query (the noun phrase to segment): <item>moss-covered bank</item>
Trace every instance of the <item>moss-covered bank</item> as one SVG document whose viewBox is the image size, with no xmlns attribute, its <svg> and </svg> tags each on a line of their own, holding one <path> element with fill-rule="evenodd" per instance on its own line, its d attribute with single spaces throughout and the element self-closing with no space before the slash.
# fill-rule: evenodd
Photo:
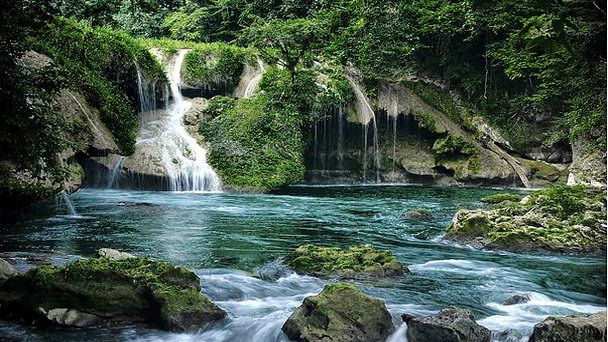
<svg viewBox="0 0 608 342">
<path fill-rule="evenodd" d="M 569 186 L 561 184 L 542 190 L 536 191 L 520 202 L 505 201 L 490 210 L 461 210 L 455 216 L 446 234 L 446 239 L 472 244 L 484 248 L 495 248 L 511 250 L 581 252 L 586 253 L 603 253 L 606 249 L 606 189 L 588 188 L 581 186 Z"/>
<path fill-rule="evenodd" d="M 79 260 L 64 267 L 52 266 L 42 266 L 8 279 L 0 288 L 0 315 L 6 319 L 32 323 L 46 324 L 57 322 L 56 309 L 64 308 L 77 313 L 87 313 L 91 324 L 121 324 L 133 322 L 145 322 L 157 325 L 165 329 L 186 331 L 196 329 L 205 323 L 219 319 L 225 316 L 224 312 L 199 293 L 200 287 L 199 278 L 192 272 L 186 269 L 146 258 L 128 258 L 120 260 L 102 257 Z M 60 320 L 59 324 L 72 325 L 64 320 Z"/>
</svg>

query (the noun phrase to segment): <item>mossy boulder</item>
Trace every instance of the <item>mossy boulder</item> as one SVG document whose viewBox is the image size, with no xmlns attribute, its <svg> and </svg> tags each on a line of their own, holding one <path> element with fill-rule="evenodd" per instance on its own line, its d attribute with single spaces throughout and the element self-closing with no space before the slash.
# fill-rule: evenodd
<svg viewBox="0 0 608 342">
<path fill-rule="evenodd" d="M 85 326 L 91 324 L 121 324 L 139 322 L 146 322 L 166 329 L 184 331 L 193 330 L 204 324 L 224 317 L 225 313 L 201 294 L 199 278 L 192 271 L 179 267 L 175 267 L 168 263 L 144 258 L 113 259 L 105 257 L 78 260 L 66 266 L 42 266 L 9 278 L 0 288 L 0 317 L 25 323 L 47 324 L 56 323 L 67 325 Z"/>
<path fill-rule="evenodd" d="M 446 239 L 469 244 L 482 248 L 494 248 L 517 251 L 522 250 L 592 253 L 606 253 L 606 190 L 577 186 L 557 185 L 547 189 L 536 191 L 520 202 L 503 203 L 498 207 L 488 210 L 461 210 L 457 212 L 446 234 Z"/>
<path fill-rule="evenodd" d="M 324 247 L 308 244 L 299 247 L 284 258 L 285 263 L 297 273 L 308 274 L 313 276 L 347 278 L 356 279 L 399 276 L 410 271 L 400 263 L 392 252 L 388 251 L 376 250 L 370 245 L 363 245 L 353 246 L 347 249 L 335 247 Z"/>
<path fill-rule="evenodd" d="M 385 341 L 394 329 L 391 316 L 385 306 L 383 301 L 368 296 L 359 291 L 355 286 L 348 284 L 328 284 L 319 295 L 307 297 L 302 304 L 288 319 L 282 327 L 282 331 L 292 340 L 311 342 L 321 341 L 344 342 L 364 342 Z"/>
<path fill-rule="evenodd" d="M 507 201 L 513 202 L 517 202 L 521 200 L 521 196 L 515 194 L 505 193 L 501 193 L 499 194 L 495 194 L 487 196 L 484 197 L 480 199 L 481 202 L 489 204 L 496 204 L 501 203 Z"/>
<path fill-rule="evenodd" d="M 533 333 L 530 337 L 529 342 L 568 342 L 572 341 L 601 342 L 606 341 L 607 336 L 606 311 L 583 317 L 567 316 L 569 317 L 549 317 L 542 322 L 535 325 Z"/>
</svg>

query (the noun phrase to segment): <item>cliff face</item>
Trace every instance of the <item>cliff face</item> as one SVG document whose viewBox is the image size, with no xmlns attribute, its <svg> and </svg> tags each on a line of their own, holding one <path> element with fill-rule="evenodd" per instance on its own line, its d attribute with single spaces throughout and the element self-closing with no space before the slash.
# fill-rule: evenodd
<svg viewBox="0 0 608 342">
<path fill-rule="evenodd" d="M 366 99 L 378 108 L 374 116 L 364 124 L 356 112 L 360 106 L 356 104 L 337 110 L 327 119 L 319 122 L 309 133 L 312 138 L 305 155 L 307 172 L 305 181 L 309 183 L 367 182 L 372 183 L 418 183 L 448 185 L 515 186 L 536 187 L 559 181 L 566 181 L 568 159 L 556 159 L 557 164 L 531 158 L 513 150 L 510 143 L 488 124 L 484 118 L 475 115 L 473 111 L 451 97 L 449 93 L 431 84 L 418 81 L 397 83 L 379 82 L 376 98 Z"/>
</svg>

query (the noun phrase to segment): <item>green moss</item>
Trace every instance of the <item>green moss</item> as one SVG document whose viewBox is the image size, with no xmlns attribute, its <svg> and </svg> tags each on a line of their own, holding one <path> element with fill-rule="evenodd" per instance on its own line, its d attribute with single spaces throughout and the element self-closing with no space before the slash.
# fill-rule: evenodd
<svg viewBox="0 0 608 342">
<path fill-rule="evenodd" d="M 239 82 L 245 64 L 256 64 L 256 58 L 253 50 L 239 47 L 223 43 L 214 43 L 210 44 L 198 44 L 190 51 L 186 54 L 182 71 L 184 81 L 187 85 L 195 87 L 208 87 L 216 89 L 221 89 L 226 95 L 232 92 Z"/>
<path fill-rule="evenodd" d="M 250 99 L 231 100 L 223 97 L 214 97 L 209 103 L 207 114 L 214 119 L 201 123 L 200 132 L 210 144 L 209 162 L 218 172 L 226 185 L 238 189 L 264 191 L 299 181 L 304 176 L 302 126 L 304 121 L 303 114 L 309 105 L 298 100 L 300 95 L 308 97 L 304 87 L 299 87 L 296 79 L 296 85 L 292 86 L 290 75 L 284 71 L 270 67 L 260 82 L 261 92 Z"/>
<path fill-rule="evenodd" d="M 406 82 L 403 83 L 413 91 L 423 100 L 428 104 L 432 106 L 444 114 L 454 122 L 461 125 L 465 128 L 472 131 L 474 130 L 471 114 L 469 109 L 455 103 L 453 99 L 445 91 L 434 85 L 420 82 Z"/>
<path fill-rule="evenodd" d="M 606 212 L 606 196 L 604 191 L 580 186 L 570 186 L 559 184 L 546 189 L 533 192 L 526 200 L 519 202 L 519 196 L 511 194 L 499 194 L 487 197 L 486 202 L 491 203 L 500 202 L 500 206 L 490 210 L 459 211 L 446 236 L 455 239 L 474 240 L 478 237 L 483 238 L 485 244 L 495 247 L 509 249 L 541 249 L 546 250 L 596 252 L 606 250 L 606 231 L 601 225 L 605 224 Z"/>
<path fill-rule="evenodd" d="M 502 194 L 495 194 L 484 197 L 480 199 L 481 202 L 491 204 L 496 204 L 507 201 L 514 202 L 518 202 L 521 198 L 521 196 L 515 194 L 511 194 L 506 193 Z"/>
<path fill-rule="evenodd" d="M 343 249 L 335 247 L 324 247 L 312 245 L 303 245 L 285 257 L 285 263 L 297 272 L 322 276 L 358 277 L 373 276 L 380 276 L 384 275 L 389 276 L 403 274 L 406 270 L 397 260 L 393 253 L 389 251 L 379 251 L 375 249 L 370 245 L 353 246 L 347 249 Z"/>
<path fill-rule="evenodd" d="M 463 137 L 449 134 L 446 137 L 438 139 L 434 142 L 432 149 L 434 153 L 438 155 L 445 156 L 459 156 L 463 155 L 468 156 L 475 154 L 476 150 L 474 146 L 470 142 L 466 141 Z"/>
<path fill-rule="evenodd" d="M 93 28 L 82 23 L 78 23 L 65 19 L 58 19 L 32 37 L 32 44 L 36 50 L 49 56 L 61 66 L 69 86 L 84 94 L 88 102 L 100 110 L 101 119 L 115 137 L 117 143 L 123 154 L 129 154 L 134 151 L 137 126 L 136 93 L 136 62 L 147 78 L 161 82 L 165 81 L 164 71 L 161 66 L 145 47 L 136 40 L 124 33 L 105 28 Z"/>
</svg>

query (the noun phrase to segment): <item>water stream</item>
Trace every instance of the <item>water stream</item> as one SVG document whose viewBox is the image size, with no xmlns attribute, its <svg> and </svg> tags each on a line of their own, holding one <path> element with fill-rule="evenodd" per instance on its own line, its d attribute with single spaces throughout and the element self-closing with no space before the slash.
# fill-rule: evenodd
<svg viewBox="0 0 608 342">
<path fill-rule="evenodd" d="M 606 309 L 606 257 L 560 255 L 542 255 L 478 250 L 444 242 L 440 239 L 457 209 L 483 207 L 478 198 L 497 191 L 485 189 L 383 186 L 293 187 L 276 194 L 175 193 L 95 189 L 84 189 L 71 196 L 81 216 L 77 218 L 65 216 L 63 211 L 51 216 L 46 212 L 31 212 L 15 221 L 0 222 L 0 257 L 9 259 L 23 270 L 29 267 L 28 256 L 47 257 L 55 263 L 63 263 L 81 257 L 89 257 L 100 247 L 111 247 L 141 255 L 150 255 L 194 270 L 202 279 L 203 293 L 228 312 L 229 318 L 193 334 L 170 333 L 146 327 L 71 329 L 33 329 L 0 321 L 0 335 L 34 341 L 62 340 L 181 341 L 287 341 L 279 328 L 304 298 L 321 290 L 327 280 L 293 274 L 277 260 L 298 245 L 306 243 L 342 246 L 365 243 L 393 251 L 401 262 L 409 266 L 411 274 L 399 278 L 355 282 L 367 294 L 384 299 L 396 322 L 401 313 L 421 315 L 432 314 L 449 305 L 458 305 L 472 310 L 480 323 L 494 331 L 494 341 L 525 341 L 533 326 L 549 315 L 581 315 Z M 403 211 L 420 207 L 431 209 L 434 219 L 427 221 L 405 219 Z M 529 294 L 533 300 L 524 304 L 508 306 L 500 304 L 514 294 Z M 405 325 L 399 324 L 391 342 L 404 342 Z"/>
</svg>

